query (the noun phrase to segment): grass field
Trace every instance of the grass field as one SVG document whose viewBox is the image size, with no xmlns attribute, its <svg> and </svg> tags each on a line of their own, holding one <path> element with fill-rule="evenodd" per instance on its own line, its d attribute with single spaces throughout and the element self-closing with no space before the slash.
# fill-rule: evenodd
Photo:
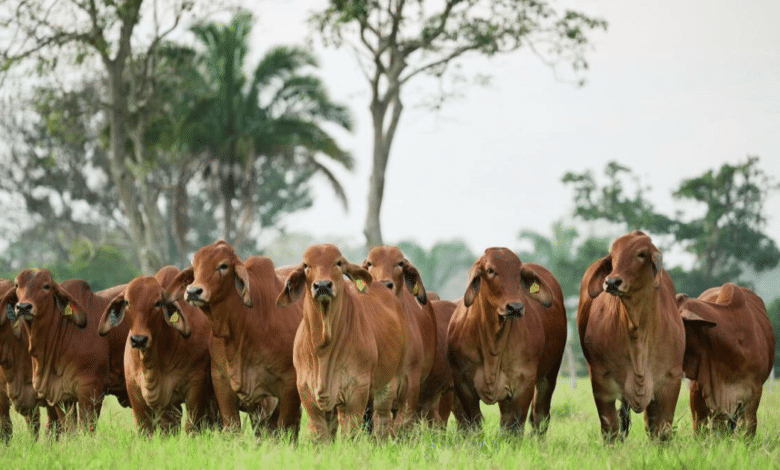
<svg viewBox="0 0 780 470">
<path fill-rule="evenodd" d="M 650 442 L 643 428 L 643 416 L 632 414 L 631 435 L 623 442 L 608 446 L 602 443 L 588 379 L 582 379 L 573 384 L 569 379 L 561 379 L 554 395 L 550 429 L 545 439 L 509 437 L 498 432 L 498 407 L 485 407 L 486 420 L 483 432 L 468 434 L 458 432 L 452 418 L 446 432 L 436 432 L 420 427 L 404 439 L 378 443 L 367 437 L 355 441 L 316 445 L 309 442 L 304 420 L 300 442 L 295 444 L 272 438 L 256 439 L 246 425 L 240 435 L 228 435 L 218 432 L 190 435 L 139 437 L 130 410 L 121 408 L 112 397 L 106 401 L 95 436 L 79 434 L 64 436 L 58 441 L 42 438 L 37 442 L 32 439 L 19 415 L 14 413 L 14 436 L 9 445 L 0 451 L 0 464 L 5 468 L 21 469 L 78 468 L 144 469 L 161 468 L 199 469 L 204 468 L 284 468 L 356 469 L 437 468 L 458 469 L 623 468 L 748 469 L 780 468 L 780 382 L 773 387 L 766 385 L 759 413 L 758 434 L 752 442 L 739 437 L 695 437 L 692 433 L 686 387 L 682 390 L 676 413 L 676 433 L 672 442 L 661 444 Z"/>
</svg>

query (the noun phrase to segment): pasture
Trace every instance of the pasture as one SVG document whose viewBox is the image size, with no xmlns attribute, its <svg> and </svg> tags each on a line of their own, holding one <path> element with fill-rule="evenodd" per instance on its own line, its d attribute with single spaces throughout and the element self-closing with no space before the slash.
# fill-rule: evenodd
<svg viewBox="0 0 780 470">
<path fill-rule="evenodd" d="M 484 433 L 459 433 L 452 417 L 446 432 L 432 431 L 420 426 L 404 438 L 377 443 L 371 437 L 362 437 L 354 441 L 317 444 L 309 442 L 304 412 L 301 439 L 296 445 L 276 438 L 256 439 L 245 424 L 239 436 L 210 431 L 200 435 L 190 435 L 139 437 L 131 411 L 120 407 L 112 396 L 106 400 L 95 435 L 77 434 L 62 437 L 59 442 L 43 437 L 38 441 L 33 441 L 21 417 L 13 411 L 14 435 L 10 443 L 0 450 L 0 461 L 3 467 L 18 470 L 29 468 L 109 468 L 113 469 L 136 468 L 254 468 L 359 469 L 434 468 L 461 469 L 618 468 L 748 468 L 752 470 L 780 467 L 780 384 L 766 385 L 758 416 L 759 422 L 756 438 L 750 442 L 739 437 L 694 437 L 691 427 L 687 387 L 683 386 L 676 410 L 674 439 L 667 444 L 651 443 L 644 431 L 642 415 L 632 414 L 632 429 L 626 441 L 605 446 L 600 437 L 596 412 L 587 378 L 574 382 L 561 378 L 553 397 L 552 418 L 548 435 L 543 440 L 527 436 L 522 439 L 502 435 L 498 430 L 498 411 L 496 406 L 482 407 L 486 415 Z"/>
</svg>

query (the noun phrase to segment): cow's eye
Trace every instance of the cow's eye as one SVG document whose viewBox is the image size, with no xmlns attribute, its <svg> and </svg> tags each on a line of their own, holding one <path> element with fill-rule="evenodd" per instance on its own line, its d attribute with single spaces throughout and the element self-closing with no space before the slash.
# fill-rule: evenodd
<svg viewBox="0 0 780 470">
<path fill-rule="evenodd" d="M 223 271 L 227 270 L 229 266 L 225 263 L 223 263 L 218 266 L 218 269 L 222 271 Z"/>
<path fill-rule="evenodd" d="M 645 260 L 647 256 L 645 252 L 639 252 L 637 256 L 639 260 L 643 261 Z"/>
<path fill-rule="evenodd" d="M 45 284 L 42 286 L 44 290 L 50 290 L 51 287 L 50 284 Z"/>
<path fill-rule="evenodd" d="M 402 267 L 404 266 L 404 262 L 402 261 L 401 260 L 398 264 L 398 266 Z"/>
<path fill-rule="evenodd" d="M 487 268 L 486 271 L 487 275 L 491 277 L 495 276 L 496 273 L 495 272 L 492 268 Z"/>
<path fill-rule="evenodd" d="M 308 269 L 309 267 L 310 266 L 306 263 L 303 263 L 303 267 L 304 269 Z"/>
<path fill-rule="evenodd" d="M 154 303 L 154 307 L 156 308 L 160 308 L 162 305 L 162 299 L 158 300 Z"/>
<path fill-rule="evenodd" d="M 336 265 L 339 267 L 341 267 L 343 264 L 342 260 L 340 260 L 336 262 Z"/>
</svg>

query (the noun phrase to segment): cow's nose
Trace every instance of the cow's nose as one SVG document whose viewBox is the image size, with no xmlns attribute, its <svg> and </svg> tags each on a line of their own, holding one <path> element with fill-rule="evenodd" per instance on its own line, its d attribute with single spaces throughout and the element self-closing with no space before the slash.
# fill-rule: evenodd
<svg viewBox="0 0 780 470">
<path fill-rule="evenodd" d="M 148 343 L 148 336 L 144 335 L 134 335 L 130 337 L 131 346 L 132 348 L 141 350 L 145 349 Z"/>
<path fill-rule="evenodd" d="M 609 293 L 614 294 L 619 292 L 619 288 L 622 284 L 622 279 L 619 277 L 609 277 L 611 278 L 606 278 L 605 283 L 605 290 Z"/>
<path fill-rule="evenodd" d="M 509 318 L 518 318 L 522 316 L 524 312 L 524 308 L 522 303 L 507 303 L 505 306 L 505 316 Z"/>
<path fill-rule="evenodd" d="M 312 286 L 315 294 L 315 296 L 326 295 L 331 295 L 332 293 L 333 282 L 329 280 L 319 281 L 313 282 Z"/>
<path fill-rule="evenodd" d="M 384 281 L 379 281 L 383 284 L 388 288 L 392 291 L 394 287 L 394 283 L 392 281 L 388 280 L 382 280 Z"/>
<path fill-rule="evenodd" d="M 32 309 L 32 307 L 31 303 L 24 302 L 26 303 L 18 303 L 16 306 L 16 310 L 18 315 L 25 315 L 30 313 Z"/>
<path fill-rule="evenodd" d="M 193 287 L 188 287 L 186 290 L 186 300 L 197 300 L 203 292 L 203 288 L 199 287 L 197 287 L 191 286 Z"/>
</svg>

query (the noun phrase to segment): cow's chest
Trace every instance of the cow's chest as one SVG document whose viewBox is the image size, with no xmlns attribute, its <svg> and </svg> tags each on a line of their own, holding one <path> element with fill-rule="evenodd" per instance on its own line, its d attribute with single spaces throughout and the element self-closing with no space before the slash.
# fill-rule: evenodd
<svg viewBox="0 0 780 470">
<path fill-rule="evenodd" d="M 350 403 L 356 395 L 367 393 L 371 379 L 369 370 L 358 370 L 350 366 L 351 362 L 343 360 L 332 360 L 327 359 L 314 361 L 313 367 L 309 368 L 299 376 L 299 382 L 309 399 L 317 403 L 320 409 L 327 411 L 339 405 Z"/>
<path fill-rule="evenodd" d="M 536 378 L 536 363 L 506 354 L 500 354 L 496 356 L 487 354 L 482 357 L 482 362 L 476 366 L 474 383 L 481 400 L 488 404 L 492 404 L 512 397 L 533 386 Z"/>
<path fill-rule="evenodd" d="M 183 391 L 180 386 L 182 379 L 181 375 L 176 373 L 171 373 L 161 374 L 154 370 L 139 370 L 136 375 L 136 382 L 139 386 L 144 400 L 150 408 L 157 410 L 165 408 L 173 404 L 177 404 L 183 402 Z"/>
</svg>

